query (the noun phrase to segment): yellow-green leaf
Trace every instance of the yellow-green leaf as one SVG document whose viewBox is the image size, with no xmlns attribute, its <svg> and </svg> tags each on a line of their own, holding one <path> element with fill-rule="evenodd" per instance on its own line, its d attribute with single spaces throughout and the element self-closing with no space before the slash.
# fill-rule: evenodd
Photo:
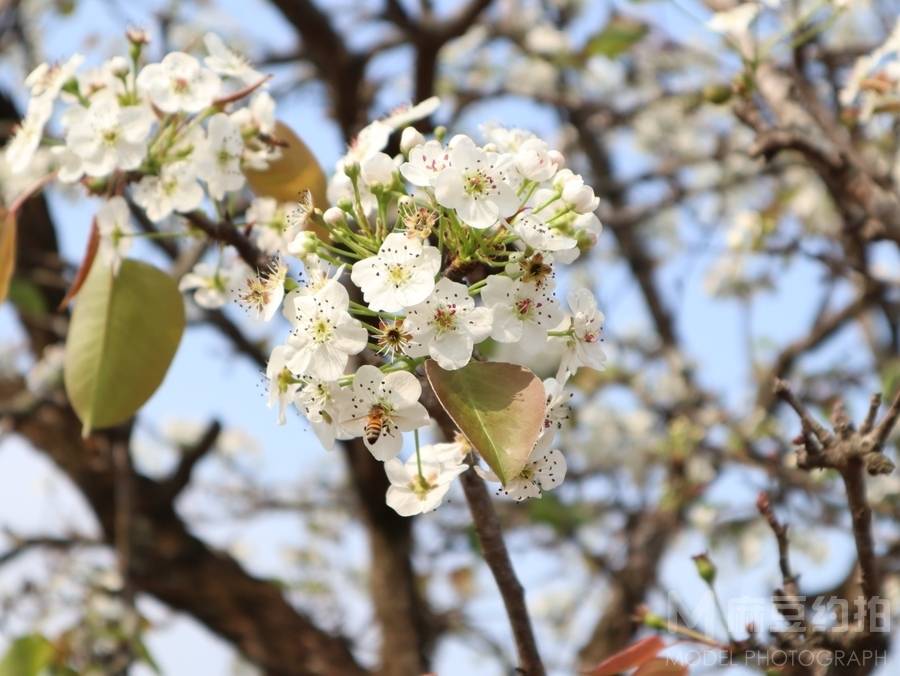
<svg viewBox="0 0 900 676">
<path fill-rule="evenodd" d="M 307 190 L 311 192 L 315 206 L 323 209 L 327 208 L 326 185 L 326 177 L 317 160 L 305 143 L 286 125 L 279 121 L 276 125 L 273 135 L 278 141 L 285 144 L 280 158 L 270 163 L 267 169 L 260 171 L 248 170 L 246 173 L 249 185 L 257 196 L 274 198 L 281 202 L 294 203 L 303 191 Z"/>
<path fill-rule="evenodd" d="M 647 34 L 649 29 L 647 25 L 635 19 L 621 16 L 614 16 L 607 23 L 604 28 L 592 37 L 585 47 L 585 56 L 595 56 L 599 55 L 614 58 L 627 51 Z"/>
<path fill-rule="evenodd" d="M 426 364 L 426 374 L 437 399 L 456 425 L 503 483 L 519 474 L 526 463 L 543 428 L 545 405 L 545 393 L 542 383 L 529 369 L 513 364 L 494 362 L 471 362 L 462 369 L 446 371 L 430 360 Z"/>
<path fill-rule="evenodd" d="M 7 298 L 15 266 L 16 254 L 17 221 L 14 212 L 0 214 L 0 303 L 4 302 Z"/>
<path fill-rule="evenodd" d="M 47 638 L 38 634 L 30 634 L 19 638 L 12 642 L 7 651 L 0 662 L 0 676 L 38 676 L 52 663 L 55 653 L 53 645 Z"/>
<path fill-rule="evenodd" d="M 64 374 L 65 385 L 70 402 L 81 420 L 87 435 L 92 429 L 113 426 L 130 418 L 150 397 L 162 382 L 177 349 L 185 326 L 185 312 L 182 298 L 173 279 L 155 267 L 137 260 L 124 260 L 117 276 L 105 265 L 94 265 L 78 296 L 67 339 Z"/>
</svg>

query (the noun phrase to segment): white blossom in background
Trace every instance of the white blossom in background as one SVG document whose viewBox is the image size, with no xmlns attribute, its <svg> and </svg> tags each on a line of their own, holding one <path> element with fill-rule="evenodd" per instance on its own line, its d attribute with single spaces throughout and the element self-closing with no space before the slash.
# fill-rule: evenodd
<svg viewBox="0 0 900 676">
<path fill-rule="evenodd" d="M 208 125 L 206 143 L 198 150 L 197 168 L 199 176 L 205 181 L 211 198 L 217 200 L 223 199 L 226 193 L 240 189 L 247 180 L 241 168 L 241 156 L 244 146 L 239 127 L 227 114 L 219 113 L 211 118 Z"/>
<path fill-rule="evenodd" d="M 205 65 L 212 71 L 220 76 L 233 78 L 240 81 L 246 85 L 254 84 L 262 80 L 263 76 L 251 66 L 248 59 L 227 47 L 221 37 L 213 33 L 207 33 L 204 37 L 204 44 L 209 54 L 204 60 Z"/>
<path fill-rule="evenodd" d="M 193 269 L 182 277 L 179 283 L 179 290 L 183 292 L 192 291 L 194 300 L 197 305 L 205 309 L 219 309 L 236 298 L 240 284 L 249 273 L 245 265 L 236 263 L 214 264 L 201 261 L 195 265 Z"/>
<path fill-rule="evenodd" d="M 273 349 L 268 361 L 266 371 L 266 376 L 269 381 L 269 394 L 268 403 L 269 407 L 278 407 L 278 421 L 281 425 L 285 424 L 287 408 L 291 405 L 300 389 L 300 384 L 288 367 L 288 362 L 294 353 L 288 345 L 280 345 Z"/>
<path fill-rule="evenodd" d="M 132 193 L 134 201 L 143 208 L 151 221 L 158 222 L 176 212 L 187 213 L 199 207 L 203 201 L 204 193 L 197 179 L 196 167 L 194 163 L 183 160 L 164 165 L 158 175 L 149 175 L 142 178 L 134 188 Z"/>
<path fill-rule="evenodd" d="M 288 205 L 279 204 L 276 199 L 269 197 L 255 198 L 247 209 L 246 216 L 247 224 L 252 227 L 252 235 L 257 246 L 265 252 L 274 255 L 287 252 L 289 245 L 298 234 L 299 228 L 298 224 L 289 222 L 288 214 L 289 210 Z"/>
<path fill-rule="evenodd" d="M 221 91 L 221 82 L 218 75 L 201 65 L 197 59 L 182 52 L 174 52 L 165 56 L 161 62 L 147 65 L 140 72 L 137 77 L 138 89 L 145 92 L 154 106 L 165 113 L 197 113 L 210 106 Z"/>
<path fill-rule="evenodd" d="M 136 233 L 129 208 L 125 200 L 117 196 L 105 202 L 98 211 L 96 217 L 96 224 L 99 236 L 98 256 L 103 264 L 112 268 L 115 275 L 118 271 L 125 255 L 131 247 L 133 235 Z"/>
<path fill-rule="evenodd" d="M 66 136 L 66 146 L 81 159 L 85 174 L 96 177 L 106 175 L 115 169 L 126 170 L 136 169 L 141 163 L 146 153 L 148 137 L 154 118 L 149 108 L 143 105 L 121 106 L 113 92 L 104 89 L 93 97 L 89 108 L 74 108 L 68 120 L 68 130 Z"/>
<path fill-rule="evenodd" d="M 45 396 L 62 385 L 65 350 L 65 344 L 54 344 L 46 347 L 39 360 L 35 362 L 26 375 L 25 382 L 29 391 L 36 396 Z"/>
</svg>

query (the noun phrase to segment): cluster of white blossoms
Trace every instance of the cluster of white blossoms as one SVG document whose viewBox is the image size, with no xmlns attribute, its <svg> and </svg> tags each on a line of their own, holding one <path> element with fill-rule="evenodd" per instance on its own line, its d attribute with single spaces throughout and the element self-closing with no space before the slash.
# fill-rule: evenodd
<svg viewBox="0 0 900 676">
<path fill-rule="evenodd" d="M 552 442 L 567 413 L 565 383 L 580 366 L 600 368 L 605 360 L 601 345 L 603 316 L 589 290 L 572 290 L 563 305 L 556 293 L 557 271 L 595 241 L 601 225 L 594 213 L 600 201 L 581 177 L 565 167 L 563 156 L 533 134 L 519 129 L 485 127 L 483 146 L 464 134 L 448 138 L 440 127 L 429 140 L 409 124 L 433 114 L 440 102 L 433 98 L 367 125 L 338 163 L 327 190 L 328 205 L 314 204 L 308 192 L 292 208 L 266 197 L 242 201 L 248 170 L 261 171 L 283 151 L 275 133 L 274 102 L 264 88 L 266 79 L 213 35 L 205 36 L 206 58 L 176 51 L 156 63 L 144 63 L 145 35 L 133 32 L 129 58 L 115 57 L 96 69 L 81 74 L 79 56 L 60 66 L 42 66 L 27 79 L 33 97 L 24 121 L 6 150 L 7 165 L 26 172 L 40 149 L 50 148 L 52 177 L 104 198 L 95 220 L 99 263 L 117 270 L 131 240 L 141 234 L 132 221 L 132 210 L 140 210 L 144 223 L 169 224 L 205 218 L 210 204 L 221 218 L 217 228 L 235 228 L 235 238 L 249 237 L 270 264 L 254 274 L 233 250 L 223 247 L 216 263 L 203 260 L 179 281 L 201 307 L 217 309 L 233 298 L 265 322 L 282 312 L 292 329 L 271 352 L 266 373 L 281 423 L 290 405 L 302 412 L 325 447 L 357 437 L 384 466 L 391 482 L 386 501 L 402 515 L 436 508 L 456 476 L 470 468 L 469 444 L 460 438 L 450 443 L 420 446 L 418 432 L 432 423 L 421 398 L 423 365 L 430 358 L 447 371 L 490 356 L 477 346 L 485 341 L 519 345 L 525 352 L 540 353 L 552 340 L 564 346 L 558 374 L 544 382 L 547 399 L 544 429 L 524 470 L 500 489 L 515 499 L 534 497 L 562 482 L 566 462 Z M 58 101 L 66 104 L 59 118 L 62 134 L 51 138 L 44 131 Z M 404 434 L 414 431 L 415 453 L 401 462 Z M 393 134 L 399 135 L 399 148 L 386 154 Z"/>
<path fill-rule="evenodd" d="M 327 191 L 332 206 L 322 213 L 307 209 L 310 219 L 327 238 L 307 229 L 274 245 L 280 261 L 258 282 L 257 311 L 268 318 L 279 305 L 292 328 L 284 343 L 274 348 L 268 366 L 271 404 L 279 407 L 281 421 L 291 404 L 301 411 L 327 449 L 338 440 L 360 438 L 375 458 L 383 462 L 391 483 L 386 502 L 404 516 L 437 508 L 455 477 L 468 469 L 468 444 L 460 438 L 451 443 L 418 445 L 418 431 L 432 423 L 422 402 L 421 367 L 430 358 L 445 370 L 459 369 L 484 356 L 477 347 L 485 341 L 519 344 L 526 352 L 538 353 L 551 341 L 561 341 L 566 348 L 556 377 L 544 381 L 547 403 L 544 429 L 524 470 L 499 490 L 518 500 L 536 496 L 560 484 L 566 472 L 565 459 L 553 446 L 556 431 L 567 416 L 565 382 L 581 366 L 600 368 L 604 361 L 601 340 L 603 317 L 591 292 L 581 288 L 568 294 L 566 309 L 556 297 L 557 267 L 574 261 L 581 249 L 593 243 L 601 227 L 594 213 L 599 201 L 580 176 L 565 168 L 563 156 L 528 131 L 491 127 L 484 130 L 487 143 L 480 145 L 464 134 L 447 139 L 441 127 L 430 140 L 407 124 L 432 112 L 439 103 L 432 99 L 364 128 L 338 165 Z M 290 257 L 303 261 L 305 280 L 283 284 Z M 415 431 L 415 452 L 402 461 L 403 435 Z M 392 130 L 400 131 L 398 154 L 385 152 Z M 485 478 L 497 480 L 488 470 L 476 467 Z"/>
<path fill-rule="evenodd" d="M 244 58 L 228 49 L 217 35 L 208 33 L 203 41 L 207 55 L 202 60 L 184 52 L 169 53 L 158 63 L 145 63 L 144 53 L 148 38 L 142 31 L 129 31 L 129 56 L 115 56 L 93 69 L 81 68 L 85 58 L 77 54 L 62 64 L 42 64 L 25 79 L 31 95 L 26 114 L 5 149 L 4 160 L 13 176 L 34 173 L 36 166 L 62 184 L 81 184 L 87 193 L 106 199 L 96 215 L 101 260 L 116 269 L 137 233 L 125 195 L 154 223 L 161 223 L 174 214 L 186 214 L 201 207 L 207 199 L 218 205 L 245 186 L 245 169 L 263 169 L 283 151 L 269 136 L 275 128 L 275 101 L 264 88 L 268 78 L 252 68 Z M 229 281 L 225 270 L 202 276 L 202 269 L 188 281 L 202 290 L 206 307 L 224 304 Z M 51 135 L 46 128 L 57 115 L 60 131 Z"/>
</svg>

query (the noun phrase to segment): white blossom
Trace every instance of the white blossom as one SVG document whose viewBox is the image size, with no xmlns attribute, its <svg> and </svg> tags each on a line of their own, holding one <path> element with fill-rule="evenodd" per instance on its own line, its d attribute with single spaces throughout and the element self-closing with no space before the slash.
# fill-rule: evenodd
<svg viewBox="0 0 900 676">
<path fill-rule="evenodd" d="M 412 357 L 430 356 L 444 369 L 451 370 L 461 368 L 469 362 L 474 345 L 487 338 L 491 331 L 491 310 L 485 307 L 475 307 L 475 300 L 469 295 L 467 286 L 442 277 L 430 295 L 421 303 L 409 308 L 407 316 L 407 327 L 413 338 L 406 352 Z"/>
<path fill-rule="evenodd" d="M 408 160 L 401 165 L 399 170 L 405 179 L 415 186 L 424 187 L 433 186 L 438 176 L 450 166 L 450 155 L 448 150 L 443 147 L 441 143 L 436 140 L 432 140 L 412 148 L 409 152 Z"/>
<path fill-rule="evenodd" d="M 422 455 L 421 474 L 419 470 L 419 462 L 414 454 L 405 463 L 396 458 L 385 461 L 385 471 L 391 484 L 387 490 L 386 501 L 389 506 L 402 516 L 410 516 L 431 511 L 439 507 L 454 479 L 467 469 L 466 465 L 459 463 L 454 464 L 426 461 L 425 456 L 429 454 L 430 448 L 426 446 L 419 450 Z"/>
<path fill-rule="evenodd" d="M 435 196 L 441 205 L 455 210 L 462 221 L 472 227 L 480 229 L 492 227 L 501 219 L 512 215 L 520 203 L 513 188 L 507 183 L 500 156 L 486 152 L 476 146 L 470 138 L 458 135 L 450 143 L 450 167 L 441 172 L 435 182 Z"/>
<path fill-rule="evenodd" d="M 280 345 L 273 349 L 267 364 L 266 375 L 269 381 L 269 392 L 268 407 L 278 406 L 278 424 L 283 425 L 286 421 L 286 409 L 293 401 L 300 388 L 300 383 L 291 372 L 287 365 L 288 361 L 292 355 L 292 349 L 286 345 Z"/>
<path fill-rule="evenodd" d="M 43 137 L 44 127 L 52 112 L 52 106 L 49 102 L 42 99 L 31 99 L 26 114 L 14 132 L 12 137 L 5 150 L 5 158 L 12 173 L 17 174 L 25 172 L 33 159 Z"/>
<path fill-rule="evenodd" d="M 381 152 L 374 154 L 361 163 L 361 177 L 370 188 L 377 186 L 383 188 L 389 187 L 393 182 L 394 172 L 396 168 L 391 157 Z"/>
<path fill-rule="evenodd" d="M 275 314 L 283 301 L 285 293 L 284 287 L 287 273 L 287 266 L 279 259 L 271 263 L 268 269 L 259 274 L 248 276 L 238 295 L 240 302 L 258 319 L 269 321 Z"/>
<path fill-rule="evenodd" d="M 215 265 L 205 262 L 198 262 L 191 271 L 183 276 L 179 283 L 179 290 L 183 292 L 188 291 L 194 291 L 193 297 L 198 306 L 207 309 L 219 309 L 235 296 L 241 279 L 246 273 L 247 267 L 236 263 Z"/>
<path fill-rule="evenodd" d="M 440 269 L 441 257 L 439 250 L 416 239 L 411 239 L 402 233 L 393 232 L 386 237 L 376 256 L 369 257 L 355 263 L 352 268 L 351 279 L 362 291 L 369 308 L 375 311 L 396 312 L 421 302 L 426 299 L 434 287 L 434 278 Z"/>
<path fill-rule="evenodd" d="M 567 299 L 572 314 L 569 329 L 572 333 L 565 338 L 567 349 L 561 362 L 557 379 L 564 381 L 581 366 L 600 369 L 604 367 L 606 359 L 602 346 L 602 332 L 604 316 L 597 308 L 596 300 L 590 290 L 580 288 L 569 292 Z"/>
<path fill-rule="evenodd" d="M 527 463 L 518 475 L 508 480 L 505 485 L 498 489 L 498 493 L 519 501 L 541 497 L 543 491 L 548 491 L 554 489 L 562 483 L 566 475 L 567 465 L 564 455 L 557 449 L 544 450 L 536 449 Z M 488 480 L 493 482 L 500 481 L 493 472 L 479 468 L 479 473 Z"/>
<path fill-rule="evenodd" d="M 154 121 L 151 111 L 144 105 L 121 106 L 115 94 L 107 89 L 94 95 L 88 108 L 75 107 L 67 120 L 66 146 L 81 159 L 84 172 L 90 176 L 105 176 L 116 170 L 132 170 L 139 167 L 146 154 L 148 136 Z"/>
<path fill-rule="evenodd" d="M 241 155 L 243 148 L 243 142 L 239 128 L 230 117 L 222 112 L 211 117 L 207 130 L 207 139 L 205 145 L 199 150 L 197 162 L 198 174 L 207 184 L 210 197 L 215 200 L 222 200 L 226 193 L 242 188 L 246 180 L 241 168 Z"/>
<path fill-rule="evenodd" d="M 263 76 L 250 66 L 249 60 L 245 57 L 228 48 L 220 37 L 213 33 L 207 33 L 204 37 L 204 44 L 209 54 L 204 60 L 205 65 L 220 76 L 233 78 L 242 82 L 247 85 L 255 84 L 261 80 Z"/>
<path fill-rule="evenodd" d="M 502 275 L 491 275 L 487 280 L 481 292 L 482 301 L 493 311 L 493 324 L 491 336 L 494 340 L 504 343 L 520 342 L 526 350 L 535 351 L 546 343 L 547 331 L 556 327 L 563 320 L 563 315 L 552 294 L 552 285 L 548 284 L 537 285 L 519 280 L 514 280 Z"/>
<path fill-rule="evenodd" d="M 415 375 L 404 370 L 383 374 L 379 368 L 365 364 L 356 372 L 353 383 L 353 395 L 346 412 L 346 418 L 341 422 L 345 429 L 355 437 L 362 437 L 365 445 L 376 459 L 384 461 L 394 457 L 400 452 L 402 445 L 402 432 L 410 431 L 428 425 L 429 419 L 426 409 L 418 400 L 421 395 L 421 386 Z M 380 422 L 377 436 L 373 432 L 371 423 L 374 415 Z"/>
<path fill-rule="evenodd" d="M 252 226 L 252 232 L 255 242 L 260 249 L 269 254 L 277 254 L 286 252 L 300 228 L 289 222 L 287 206 L 278 203 L 276 199 L 269 197 L 261 197 L 253 200 L 246 212 L 247 225 Z"/>
<path fill-rule="evenodd" d="M 517 217 L 512 224 L 512 230 L 528 246 L 536 250 L 544 252 L 557 252 L 576 248 L 578 243 L 576 239 L 564 232 L 562 228 L 546 222 L 541 217 L 528 213 L 524 213 Z"/>
<path fill-rule="evenodd" d="M 114 274 L 118 273 L 122 259 L 130 248 L 132 241 L 132 236 L 136 231 L 133 225 L 128 205 L 122 197 L 116 196 L 105 202 L 98 211 L 96 217 L 96 223 L 99 236 L 99 243 L 98 254 L 103 264 L 112 268 Z"/>
<path fill-rule="evenodd" d="M 367 346 L 368 334 L 364 326 L 348 313 L 349 297 L 346 288 L 335 280 L 331 280 L 316 294 L 297 296 L 293 301 L 294 314 L 292 321 L 294 328 L 287 341 L 294 351 L 288 365 L 294 373 L 326 381 L 336 381 L 343 373 L 350 355 L 359 353 Z"/>
<path fill-rule="evenodd" d="M 174 212 L 187 213 L 199 207 L 203 200 L 204 194 L 196 175 L 194 163 L 189 161 L 179 161 L 166 164 L 161 168 L 159 175 L 145 175 L 133 189 L 133 197 L 135 202 L 144 209 L 149 219 L 155 222 L 163 220 Z"/>
<path fill-rule="evenodd" d="M 182 52 L 172 52 L 165 56 L 160 63 L 147 64 L 137 76 L 137 85 L 140 90 L 146 93 L 155 107 L 166 113 L 184 112 L 189 113 L 196 113 L 210 106 L 221 90 L 221 83 L 218 75 L 201 65 L 194 57 Z"/>
</svg>

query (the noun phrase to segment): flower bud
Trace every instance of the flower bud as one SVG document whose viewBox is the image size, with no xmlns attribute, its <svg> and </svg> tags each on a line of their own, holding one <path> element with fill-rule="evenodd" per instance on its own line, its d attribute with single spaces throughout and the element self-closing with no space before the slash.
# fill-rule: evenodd
<svg viewBox="0 0 900 676">
<path fill-rule="evenodd" d="M 551 149 L 548 154 L 549 159 L 556 164 L 558 170 L 564 169 L 565 165 L 565 158 L 563 154 L 559 151 L 555 149 Z"/>
<path fill-rule="evenodd" d="M 288 244 L 287 251 L 301 259 L 310 254 L 315 252 L 318 247 L 319 241 L 317 236 L 312 231 L 300 231 Z"/>
<path fill-rule="evenodd" d="M 707 584 L 711 586 L 714 583 L 717 571 L 715 566 L 709 557 L 707 552 L 705 552 L 692 557 L 699 575 Z"/>
<path fill-rule="evenodd" d="M 122 56 L 115 56 L 108 61 L 107 66 L 110 72 L 116 77 L 126 77 L 130 72 L 130 67 L 127 61 Z"/>
<path fill-rule="evenodd" d="M 719 84 L 712 84 L 704 87 L 702 94 L 705 101 L 714 104 L 719 105 L 729 102 L 733 92 L 731 86 Z"/>
<path fill-rule="evenodd" d="M 338 207 L 330 207 L 323 213 L 323 218 L 326 224 L 333 226 L 343 223 L 345 217 L 342 209 Z"/>
<path fill-rule="evenodd" d="M 400 145 L 400 150 L 405 156 L 408 155 L 411 149 L 426 142 L 425 138 L 418 130 L 413 127 L 406 127 L 401 134 Z"/>
<path fill-rule="evenodd" d="M 571 179 L 567 180 L 563 186 L 562 198 L 567 203 L 578 213 L 589 213 L 595 210 L 599 205 L 599 198 L 596 197 L 592 188 L 584 183 L 581 175 L 575 175 Z"/>
<path fill-rule="evenodd" d="M 150 43 L 150 38 L 148 33 L 144 29 L 136 27 L 129 27 L 126 31 L 126 37 L 131 44 L 136 45 L 146 45 Z"/>
</svg>

